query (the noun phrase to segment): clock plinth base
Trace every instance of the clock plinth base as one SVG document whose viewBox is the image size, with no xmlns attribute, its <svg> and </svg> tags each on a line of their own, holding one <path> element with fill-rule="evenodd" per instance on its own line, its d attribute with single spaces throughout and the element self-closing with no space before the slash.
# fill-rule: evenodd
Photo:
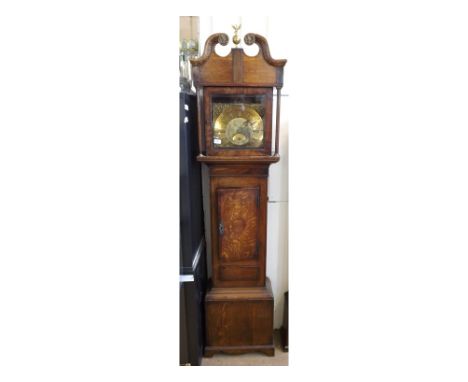
<svg viewBox="0 0 468 382">
<path fill-rule="evenodd" d="M 274 356 L 273 327 L 273 306 L 274 300 L 269 279 L 263 287 L 248 287 L 214 288 L 208 291 L 205 299 L 206 319 L 206 337 L 205 356 L 209 357 L 216 353 L 237 354 L 256 352 L 260 352 L 270 356 Z"/>
<path fill-rule="evenodd" d="M 264 346 L 242 346 L 238 347 L 234 346 L 230 347 L 225 346 L 223 347 L 207 346 L 204 352 L 204 356 L 211 358 L 214 354 L 221 353 L 233 355 L 258 352 L 256 353 L 262 353 L 268 356 L 274 356 L 275 352 L 275 348 L 274 345 L 266 345 Z"/>
</svg>

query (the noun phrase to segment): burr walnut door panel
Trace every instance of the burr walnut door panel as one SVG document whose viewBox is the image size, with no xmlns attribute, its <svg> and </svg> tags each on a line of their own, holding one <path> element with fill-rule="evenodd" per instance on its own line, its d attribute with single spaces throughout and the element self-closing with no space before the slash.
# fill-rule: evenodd
<svg viewBox="0 0 468 382">
<path fill-rule="evenodd" d="M 214 265 L 214 282 L 219 286 L 256 286 L 264 284 L 265 276 L 265 269 L 266 203 L 266 179 L 258 178 L 241 178 L 219 177 L 215 182 L 214 193 L 216 204 L 216 211 L 214 225 L 214 235 L 216 243 Z"/>
<path fill-rule="evenodd" d="M 219 228 L 219 256 L 223 261 L 232 262 L 243 260 L 252 259 L 258 257 L 258 233 L 259 187 L 253 188 L 219 188 L 217 191 L 218 208 L 219 214 L 218 220 Z"/>
</svg>

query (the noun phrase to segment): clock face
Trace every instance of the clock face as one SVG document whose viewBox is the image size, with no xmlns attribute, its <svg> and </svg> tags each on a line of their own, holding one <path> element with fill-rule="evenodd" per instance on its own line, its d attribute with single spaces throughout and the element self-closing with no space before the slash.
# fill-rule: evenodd
<svg viewBox="0 0 468 382">
<path fill-rule="evenodd" d="M 222 97 L 213 97 L 213 145 L 220 148 L 233 148 L 237 149 L 248 148 L 258 148 L 264 146 L 264 118 L 265 110 L 261 97 L 256 96 L 252 97 L 233 97 L 226 96 Z"/>
</svg>

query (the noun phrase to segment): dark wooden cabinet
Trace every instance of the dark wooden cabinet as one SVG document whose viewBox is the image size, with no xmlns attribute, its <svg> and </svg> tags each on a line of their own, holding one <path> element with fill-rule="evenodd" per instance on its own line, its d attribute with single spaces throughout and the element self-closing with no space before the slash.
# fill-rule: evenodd
<svg viewBox="0 0 468 382">
<path fill-rule="evenodd" d="M 270 283 L 266 276 L 268 175 L 270 165 L 279 161 L 278 149 L 279 143 L 280 98 L 285 60 L 276 60 L 271 57 L 266 39 L 260 35 L 249 33 L 243 38 L 247 46 L 256 43 L 259 47 L 259 54 L 253 57 L 247 56 L 242 49 L 236 47 L 224 58 L 213 52 L 216 44 L 227 45 L 229 36 L 221 33 L 210 36 L 206 42 L 203 55 L 199 58 L 191 60 L 194 83 L 197 89 L 199 161 L 207 167 L 209 200 L 211 265 L 212 269 L 211 285 L 205 296 L 206 333 L 205 355 L 210 356 L 217 352 L 235 354 L 254 351 L 274 355 L 273 334 L 273 317 L 274 301 Z M 276 117 L 273 116 L 273 100 L 276 89 Z M 273 136 L 273 119 L 277 130 Z"/>
</svg>

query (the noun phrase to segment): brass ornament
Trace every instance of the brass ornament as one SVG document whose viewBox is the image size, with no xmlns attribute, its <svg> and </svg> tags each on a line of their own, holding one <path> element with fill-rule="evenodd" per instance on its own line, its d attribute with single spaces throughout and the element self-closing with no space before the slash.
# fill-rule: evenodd
<svg viewBox="0 0 468 382">
<path fill-rule="evenodd" d="M 237 46 L 241 41 L 240 37 L 238 36 L 238 32 L 240 29 L 241 28 L 241 24 L 237 24 L 239 25 L 232 25 L 232 27 L 234 30 L 233 43 Z"/>
<path fill-rule="evenodd" d="M 243 146 L 256 148 L 262 146 L 263 142 L 264 131 L 263 120 L 257 111 L 251 108 L 241 104 L 232 104 L 226 106 L 222 112 L 217 118 L 214 124 L 214 137 L 220 147 L 239 147 Z"/>
</svg>

